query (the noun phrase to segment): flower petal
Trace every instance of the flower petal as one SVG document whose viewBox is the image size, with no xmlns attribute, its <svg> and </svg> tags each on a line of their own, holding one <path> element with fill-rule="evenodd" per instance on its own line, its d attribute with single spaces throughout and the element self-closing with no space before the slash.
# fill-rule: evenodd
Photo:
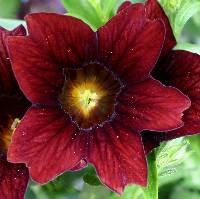
<svg viewBox="0 0 200 199">
<path fill-rule="evenodd" d="M 145 153 L 147 154 L 152 151 L 152 150 L 160 145 L 160 142 L 164 140 L 166 136 L 167 132 L 157 132 L 147 131 L 143 131 L 142 133 L 141 131 L 143 146 L 144 144 Z"/>
<path fill-rule="evenodd" d="M 83 63 L 87 62 L 91 62 L 95 57 L 97 48 L 96 46 L 97 44 L 96 35 L 89 26 L 80 20 L 73 17 L 63 15 L 48 13 L 37 13 L 31 14 L 26 16 L 26 20 L 28 25 L 28 29 L 30 36 L 30 38 L 34 40 L 39 46 L 53 58 L 56 63 L 63 66 L 74 67 L 81 67 Z"/>
<path fill-rule="evenodd" d="M 88 160 L 94 165 L 101 180 L 105 184 L 111 189 L 119 193 L 123 192 L 125 186 L 128 184 L 134 183 L 139 185 L 146 186 L 147 182 L 147 166 L 143 147 L 140 135 L 124 127 L 120 126 L 116 124 L 111 125 L 106 123 L 103 128 L 97 128 L 94 133 L 91 134 L 91 139 Z"/>
<path fill-rule="evenodd" d="M 176 40 L 171 27 L 169 20 L 164 11 L 160 5 L 157 0 L 147 0 L 146 5 L 145 3 L 146 12 L 146 16 L 150 19 L 152 20 L 157 19 L 162 19 L 163 23 L 164 22 L 166 30 L 166 34 L 165 43 L 164 43 L 160 59 L 168 53 L 176 44 Z"/>
<path fill-rule="evenodd" d="M 151 71 L 155 65 L 159 56 L 164 40 L 165 33 L 164 24 L 159 20 L 150 21 L 145 18 L 145 12 L 143 4 L 133 4 L 126 9 L 120 12 L 114 17 L 105 25 L 98 30 L 99 46 L 99 60 L 102 62 L 124 81 L 127 82 L 137 82 L 146 79 Z"/>
<path fill-rule="evenodd" d="M 128 1 L 124 1 L 119 7 L 117 11 L 118 14 L 119 12 L 125 10 L 123 9 L 127 9 L 131 4 L 132 6 L 132 2 Z"/>
<path fill-rule="evenodd" d="M 5 94 L 16 93 L 16 88 L 18 91 L 18 88 L 16 80 L 15 81 L 11 66 L 10 61 L 7 50 L 7 37 L 10 36 L 18 36 L 25 35 L 26 33 L 26 31 L 24 27 L 23 26 L 19 26 L 11 31 L 9 31 L 1 27 L 0 28 L 0 92 Z"/>
<path fill-rule="evenodd" d="M 184 126 L 176 130 L 162 133 L 158 132 L 151 132 L 147 131 L 142 133 L 143 142 L 144 144 L 146 153 L 148 153 L 154 148 L 158 146 L 160 142 L 169 140 L 177 138 L 182 136 L 195 134 L 200 133 L 200 105 L 199 107 L 200 102 L 199 98 L 200 82 L 200 56 L 196 54 L 190 52 L 178 50 L 176 51 L 172 51 L 166 59 L 160 64 L 158 69 L 161 80 L 162 80 L 169 85 L 174 86 L 179 89 L 190 98 L 191 102 L 191 107 L 184 112 L 183 120 Z"/>
<path fill-rule="evenodd" d="M 52 61 L 52 59 L 34 42 L 30 39 L 26 37 L 10 37 L 8 41 L 9 43 L 10 56 L 12 63 L 13 69 L 19 84 L 24 93 L 27 97 L 32 103 L 53 104 L 57 103 L 57 98 L 60 91 L 63 85 L 64 79 L 63 71 L 62 67 Z"/>
<path fill-rule="evenodd" d="M 8 157 L 9 161 L 16 163 L 21 162 L 26 163 L 29 169 L 30 174 L 33 180 L 40 183 L 45 183 L 54 178 L 58 175 L 62 173 L 66 170 L 69 170 L 77 165 L 83 157 L 82 156 L 84 153 L 86 143 L 85 142 L 85 134 L 81 134 L 77 132 L 75 126 L 67 117 L 62 111 L 55 108 L 41 108 L 31 107 L 25 116 L 20 123 L 13 136 L 11 145 L 10 145 L 8 153 Z"/>
<path fill-rule="evenodd" d="M 145 5 L 146 13 L 146 17 L 150 19 L 151 20 L 160 19 L 164 22 L 166 30 L 166 36 L 162 51 L 161 56 L 162 57 L 166 55 L 176 44 L 176 40 L 171 27 L 169 20 L 164 11 L 157 0 L 147 0 L 147 2 L 143 5 Z M 124 1 L 126 2 L 122 3 L 118 10 L 118 12 L 122 11 L 123 10 L 128 8 L 128 7 L 133 4 L 129 1 Z"/>
<path fill-rule="evenodd" d="M 199 99 L 200 93 L 200 55 L 185 51 L 178 50 L 176 51 L 172 51 L 166 59 L 164 60 L 162 65 L 160 65 L 161 77 L 164 77 L 165 82 L 169 85 L 174 86 L 180 90 L 191 99 L 191 107 L 185 111 L 183 116 L 184 126 L 181 128 L 171 132 L 168 132 L 163 140 L 167 140 L 175 138 L 186 135 L 190 135 L 200 133 L 200 97 Z"/>
<path fill-rule="evenodd" d="M 124 89 L 124 90 L 118 98 L 118 104 L 116 107 L 116 112 L 119 116 L 120 120 L 135 129 L 139 131 L 146 130 L 163 131 L 167 131 L 175 129 L 183 125 L 182 119 L 182 112 L 187 109 L 190 105 L 189 99 L 176 89 L 171 87 L 166 87 L 159 82 L 151 78 L 150 78 L 140 83 L 136 84 Z"/>
<path fill-rule="evenodd" d="M 28 170 L 25 166 L 24 164 L 12 164 L 6 161 L 6 157 L 3 155 L 1 155 L 0 160 L 0 198 L 3 199 L 14 199 L 18 198 L 20 199 L 24 198 L 24 194 L 25 194 L 29 178 Z"/>
</svg>

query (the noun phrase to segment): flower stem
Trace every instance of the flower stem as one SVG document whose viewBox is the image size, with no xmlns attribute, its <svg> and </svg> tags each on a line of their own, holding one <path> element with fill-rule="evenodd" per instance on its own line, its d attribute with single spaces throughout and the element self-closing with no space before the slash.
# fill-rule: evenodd
<svg viewBox="0 0 200 199">
<path fill-rule="evenodd" d="M 147 199 L 158 199 L 158 175 L 157 171 L 156 156 L 156 150 L 154 149 L 148 156 L 148 186 L 147 188 L 143 188 L 144 198 Z"/>
</svg>

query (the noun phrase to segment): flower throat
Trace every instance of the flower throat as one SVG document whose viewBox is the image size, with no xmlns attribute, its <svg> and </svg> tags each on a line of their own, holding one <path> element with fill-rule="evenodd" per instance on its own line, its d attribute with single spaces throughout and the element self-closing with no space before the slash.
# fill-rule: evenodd
<svg viewBox="0 0 200 199">
<path fill-rule="evenodd" d="M 64 111 L 68 113 L 74 122 L 82 129 L 87 129 L 91 128 L 96 125 L 99 125 L 108 120 L 109 120 L 113 113 L 117 94 L 119 93 L 120 89 L 120 85 L 119 81 L 115 78 L 113 74 L 111 73 L 100 64 L 93 63 L 86 66 L 82 68 L 73 70 L 72 69 L 65 71 L 66 79 L 62 91 L 60 95 L 60 100 Z"/>
</svg>

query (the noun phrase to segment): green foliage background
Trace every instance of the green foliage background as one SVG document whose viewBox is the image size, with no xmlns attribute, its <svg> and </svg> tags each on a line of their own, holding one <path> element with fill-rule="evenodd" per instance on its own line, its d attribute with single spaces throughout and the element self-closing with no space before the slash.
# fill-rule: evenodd
<svg viewBox="0 0 200 199">
<path fill-rule="evenodd" d="M 119 196 L 102 185 L 95 173 L 94 169 L 91 165 L 82 171 L 74 172 L 68 172 L 60 176 L 54 181 L 42 186 L 37 185 L 33 182 L 30 182 L 26 196 L 26 199 L 103 199 L 101 198 L 110 199 L 182 199 L 200 199 L 200 135 L 196 135 L 189 137 L 181 138 L 164 143 L 150 154 L 148 158 L 149 168 L 149 185 L 146 189 L 136 186 L 128 186 L 122 196 Z M 200 0 L 160 0 L 159 2 L 164 9 L 169 19 L 178 43 L 175 49 L 183 49 L 200 54 Z M 95 30 L 107 22 L 115 14 L 118 7 L 124 0 L 61 0 L 67 11 L 67 15 L 78 17 L 90 25 Z M 10 30 L 20 24 L 25 24 L 24 21 L 15 19 L 21 4 L 21 0 L 0 0 L 0 25 Z M 138 0 L 132 0 L 132 2 L 143 2 Z"/>
</svg>

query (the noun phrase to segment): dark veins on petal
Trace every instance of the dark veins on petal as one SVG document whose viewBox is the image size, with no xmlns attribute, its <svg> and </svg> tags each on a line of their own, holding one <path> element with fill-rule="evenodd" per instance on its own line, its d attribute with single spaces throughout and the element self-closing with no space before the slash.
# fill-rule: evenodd
<svg viewBox="0 0 200 199">
<path fill-rule="evenodd" d="M 144 5 L 145 9 L 145 13 L 147 18 L 151 20 L 160 19 L 162 20 L 165 25 L 166 31 L 166 36 L 162 51 L 160 58 L 160 60 L 168 54 L 176 44 L 176 40 L 168 18 L 165 13 L 163 9 L 157 0 L 147 0 Z M 132 5 L 132 2 L 128 1 L 126 1 L 119 7 L 118 12 L 120 12 L 124 10 L 124 9 L 128 9 L 129 6 Z"/>
<path fill-rule="evenodd" d="M 172 51 L 160 65 L 159 70 L 156 70 L 155 73 L 156 77 L 166 84 L 177 88 L 189 97 L 191 101 L 191 107 L 185 111 L 183 117 L 184 125 L 182 128 L 166 133 L 165 136 L 161 135 L 157 132 L 156 139 L 157 140 L 163 141 L 187 135 L 197 134 L 195 133 L 200 133 L 200 110 L 199 106 L 200 102 L 199 98 L 200 92 L 200 55 L 185 51 L 178 50 L 176 51 Z"/>
</svg>

